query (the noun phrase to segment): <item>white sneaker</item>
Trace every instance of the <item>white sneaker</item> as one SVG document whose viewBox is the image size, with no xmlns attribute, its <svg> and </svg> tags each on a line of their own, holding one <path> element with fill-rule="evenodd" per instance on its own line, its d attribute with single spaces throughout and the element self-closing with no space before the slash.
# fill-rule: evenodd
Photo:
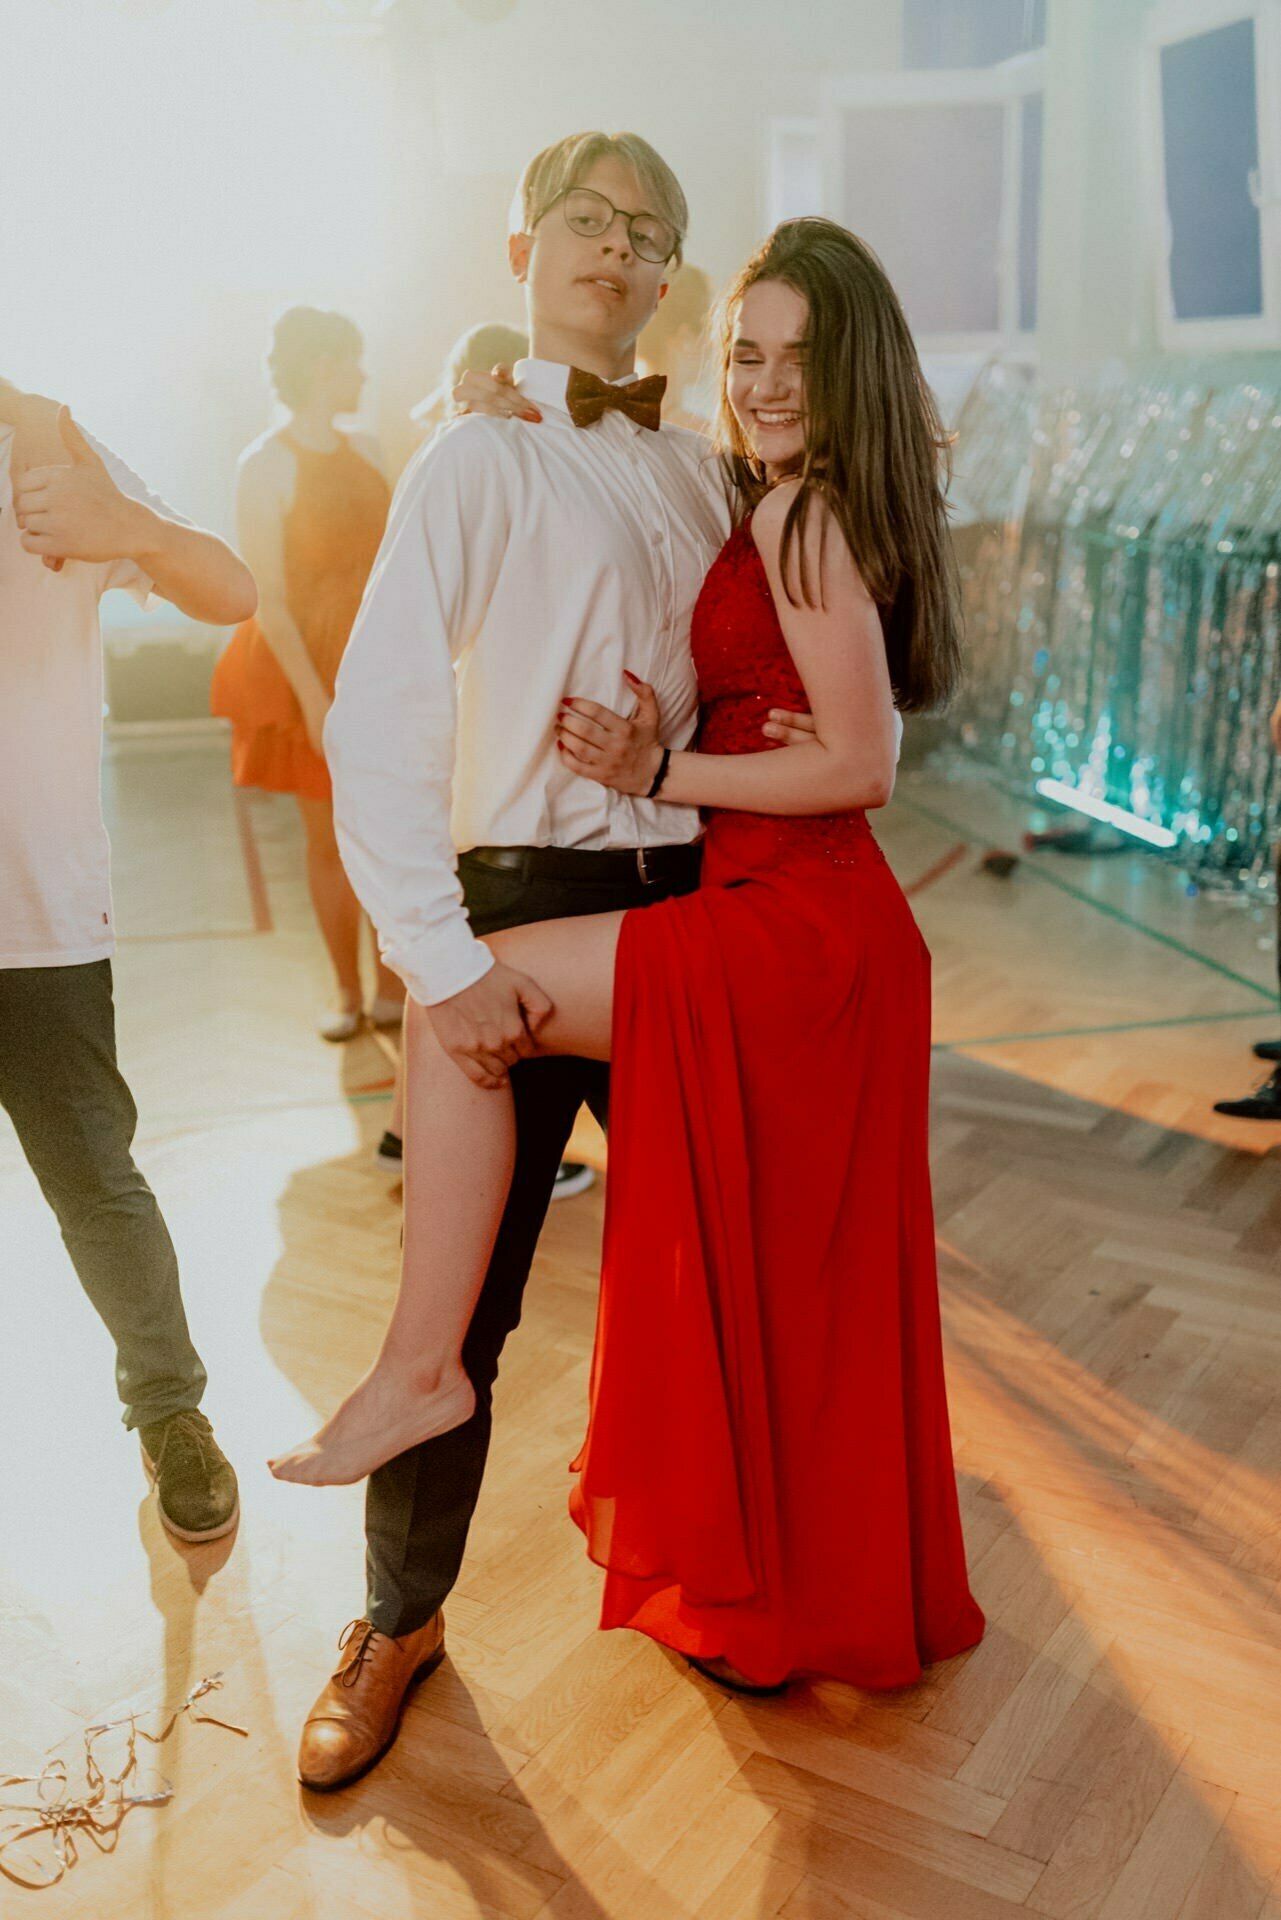
<svg viewBox="0 0 1281 1920">
<path fill-rule="evenodd" d="M 551 1198 L 556 1201 L 574 1197 L 590 1189 L 595 1181 L 595 1174 L 592 1168 L 584 1164 L 562 1161 L 556 1175 Z"/>
<path fill-rule="evenodd" d="M 404 1015 L 404 1000 L 378 996 L 371 1003 L 368 1009 L 368 1018 L 377 1029 L 394 1029 L 402 1026 Z"/>
<path fill-rule="evenodd" d="M 317 1033 L 326 1041 L 337 1043 L 349 1041 L 360 1031 L 363 1024 L 363 1013 L 358 1007 L 353 1009 L 341 1009 L 325 1013 L 317 1022 Z"/>
</svg>

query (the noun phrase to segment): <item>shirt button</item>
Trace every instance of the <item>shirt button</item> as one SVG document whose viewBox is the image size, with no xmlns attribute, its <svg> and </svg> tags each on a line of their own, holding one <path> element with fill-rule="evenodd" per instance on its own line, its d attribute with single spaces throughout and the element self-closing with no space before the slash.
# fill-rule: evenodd
<svg viewBox="0 0 1281 1920">
<path fill-rule="evenodd" d="M 660 531 L 656 530 L 651 533 L 651 542 L 656 548 L 663 546 L 663 536 Z"/>
</svg>

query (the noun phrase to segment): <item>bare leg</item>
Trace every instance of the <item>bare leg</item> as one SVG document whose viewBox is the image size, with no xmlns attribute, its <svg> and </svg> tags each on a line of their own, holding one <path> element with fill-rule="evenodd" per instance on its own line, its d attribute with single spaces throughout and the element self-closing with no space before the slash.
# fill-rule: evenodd
<svg viewBox="0 0 1281 1920">
<path fill-rule="evenodd" d="M 403 1009 L 406 998 L 404 983 L 385 963 L 382 957 L 377 932 L 372 923 L 366 920 L 371 939 L 375 974 L 374 998 L 370 1008 L 371 1015 L 378 1025 L 391 1025 L 398 1016 L 396 1010 Z"/>
<path fill-rule="evenodd" d="M 485 1090 L 472 1083 L 441 1048 L 425 1009 L 409 1001 L 403 1046 L 406 1069 L 405 1218 L 401 1284 L 387 1333 L 374 1366 L 312 1440 L 269 1463 L 276 1477 L 312 1484 L 349 1484 L 414 1445 L 465 1422 L 474 1410 L 474 1395 L 461 1362 L 462 1345 L 487 1268 L 509 1188 L 516 1148 L 511 1089 Z M 502 961 L 534 977 L 553 1002 L 554 1011 L 539 1035 L 543 1052 L 607 1059 L 609 1054 L 615 949 L 623 915 L 614 913 L 531 925 L 495 935 L 487 942 Z"/>
<path fill-rule="evenodd" d="M 334 831 L 331 802 L 298 795 L 298 804 L 306 835 L 307 876 L 312 905 L 334 969 L 343 1011 L 358 1011 L 362 1005 L 359 966 L 359 941 L 361 910 L 343 868 Z"/>
</svg>

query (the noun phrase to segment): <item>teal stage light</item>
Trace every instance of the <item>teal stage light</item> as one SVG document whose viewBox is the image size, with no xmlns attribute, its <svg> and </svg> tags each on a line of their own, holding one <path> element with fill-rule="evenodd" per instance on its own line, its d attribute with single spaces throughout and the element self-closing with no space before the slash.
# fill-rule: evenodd
<svg viewBox="0 0 1281 1920">
<path fill-rule="evenodd" d="M 1037 794 L 1132 836 L 1155 848 L 1167 850 L 1177 845 L 1178 836 L 1168 829 L 1157 826 L 1120 807 L 1053 779 L 1044 778 L 1036 781 L 1035 790 Z"/>
</svg>

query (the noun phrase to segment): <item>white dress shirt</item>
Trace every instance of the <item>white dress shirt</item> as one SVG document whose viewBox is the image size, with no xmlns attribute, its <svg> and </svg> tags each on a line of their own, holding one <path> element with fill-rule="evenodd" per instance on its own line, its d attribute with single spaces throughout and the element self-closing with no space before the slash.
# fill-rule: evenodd
<svg viewBox="0 0 1281 1920">
<path fill-rule="evenodd" d="M 111 956 L 115 942 L 110 886 L 110 852 L 100 799 L 104 678 L 98 601 L 109 588 L 123 587 L 145 603 L 152 583 L 133 561 L 94 563 L 70 560 L 56 573 L 22 547 L 14 513 L 10 469 L 14 432 L 0 423 L 0 969 L 85 965 Z M 170 519 L 182 520 L 106 447 L 87 435 L 119 489 Z"/>
<path fill-rule="evenodd" d="M 565 405 L 567 366 L 525 359 L 515 369 L 519 389 L 541 409 L 543 425 L 467 415 L 417 453 L 397 488 L 386 532 L 340 670 L 325 733 L 338 841 L 352 885 L 378 930 L 385 958 L 424 1005 L 448 999 L 483 976 L 493 959 L 469 929 L 456 870 L 456 853 L 482 845 L 612 849 L 687 843 L 700 831 L 697 811 L 617 794 L 563 768 L 553 730 L 562 695 L 579 696 L 625 712 L 631 703 L 623 668 L 655 685 L 666 745 L 686 746 L 697 724 L 697 688 L 690 655 L 689 620 L 706 572 L 730 531 L 730 506 L 719 464 L 701 435 L 673 426 L 648 431 L 613 409 L 592 427 L 575 428 Z"/>
</svg>

